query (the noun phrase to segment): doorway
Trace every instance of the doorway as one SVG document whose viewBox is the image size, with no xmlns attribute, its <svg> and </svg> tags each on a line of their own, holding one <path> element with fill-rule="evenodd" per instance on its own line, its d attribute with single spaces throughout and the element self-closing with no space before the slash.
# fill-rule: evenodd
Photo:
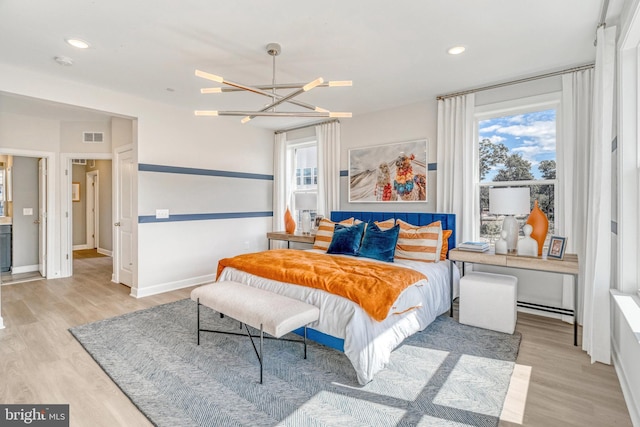
<svg viewBox="0 0 640 427">
<path fill-rule="evenodd" d="M 93 158 L 93 154 L 81 159 L 75 158 L 70 161 L 70 185 L 69 189 L 71 202 L 69 231 L 72 244 L 72 254 L 69 273 L 73 274 L 73 265 L 77 259 L 87 259 L 113 256 L 112 211 L 112 161 L 109 155 L 102 158 Z"/>
<path fill-rule="evenodd" d="M 48 180 L 48 171 L 51 158 L 47 152 L 43 156 L 33 155 L 18 155 L 23 153 L 2 153 L 4 191 L 2 195 L 3 210 L 1 219 L 3 231 L 3 244 L 1 249 L 3 253 L 3 265 L 0 283 L 4 285 L 42 279 L 47 276 L 47 266 L 50 258 L 49 245 L 51 231 L 48 225 L 48 213 L 50 209 L 51 190 Z"/>
</svg>

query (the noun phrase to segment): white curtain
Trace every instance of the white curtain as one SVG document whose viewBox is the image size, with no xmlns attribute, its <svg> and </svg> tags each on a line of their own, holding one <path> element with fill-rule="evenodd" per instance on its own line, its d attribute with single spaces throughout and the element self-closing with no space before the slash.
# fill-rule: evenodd
<svg viewBox="0 0 640 427">
<path fill-rule="evenodd" d="M 273 212 L 272 225 L 274 231 L 284 231 L 284 216 L 290 197 L 290 189 L 287 164 L 288 163 L 287 142 L 287 135 L 284 133 L 276 133 L 274 137 L 273 195 L 272 208 Z M 279 247 L 284 242 L 277 242 L 275 241 L 271 243 L 272 247 Z"/>
<path fill-rule="evenodd" d="M 591 150 L 587 149 L 592 138 L 593 84 L 594 69 L 588 69 L 562 75 L 561 142 L 557 147 L 557 175 L 559 186 L 557 193 L 556 227 L 559 235 L 567 237 L 567 253 L 577 253 L 580 263 L 580 279 L 577 311 L 579 321 L 582 322 L 582 289 L 584 288 L 585 240 L 587 233 L 587 220 L 584 214 L 588 210 L 587 201 Z M 573 277 L 565 275 L 563 290 L 563 307 L 574 308 L 574 295 Z M 563 316 L 564 321 L 573 322 L 573 316 Z"/>
<path fill-rule="evenodd" d="M 583 340 L 582 348 L 590 354 L 592 362 L 610 363 L 611 357 L 610 295 L 611 271 L 611 146 L 613 131 L 613 113 L 615 70 L 615 45 L 616 27 L 605 28 L 601 27 L 597 29 L 597 42 L 594 84 L 592 134 L 590 145 L 587 211 L 586 209 L 587 222 L 585 248 L 585 257 L 581 261 L 584 265 L 584 287 Z"/>
<path fill-rule="evenodd" d="M 326 217 L 330 216 L 331 211 L 338 210 L 340 203 L 340 174 L 340 123 L 336 121 L 315 126 L 315 130 L 317 139 L 318 161 L 318 204 L 317 213 Z"/>
<path fill-rule="evenodd" d="M 457 241 L 472 240 L 476 238 L 480 221 L 479 194 L 475 187 L 479 177 L 478 144 L 475 137 L 474 126 L 474 108 L 475 98 L 474 93 L 445 99 L 438 101 L 437 144 L 437 195 L 436 208 L 438 212 L 456 213 Z"/>
</svg>

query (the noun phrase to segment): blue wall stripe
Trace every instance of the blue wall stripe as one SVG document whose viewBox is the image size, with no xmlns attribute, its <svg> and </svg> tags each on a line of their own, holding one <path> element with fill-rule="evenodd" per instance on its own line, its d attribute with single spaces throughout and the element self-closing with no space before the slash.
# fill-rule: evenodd
<svg viewBox="0 0 640 427">
<path fill-rule="evenodd" d="M 144 164 L 138 164 L 138 171 L 183 174 L 213 176 L 250 179 L 273 180 L 273 175 L 238 172 L 215 170 L 192 168 L 160 165 Z"/>
<path fill-rule="evenodd" d="M 211 220 L 245 218 L 268 217 L 273 217 L 273 211 L 264 211 L 262 212 L 240 212 L 218 213 L 187 214 L 170 215 L 169 218 L 156 218 L 155 215 L 142 215 L 138 217 L 138 223 L 150 223 L 171 222 L 188 221 Z"/>
<path fill-rule="evenodd" d="M 428 166 L 428 171 L 433 171 L 437 170 L 437 163 L 429 163 Z M 341 170 L 340 172 L 340 176 L 343 177 L 349 176 L 348 175 L 348 170 Z"/>
</svg>

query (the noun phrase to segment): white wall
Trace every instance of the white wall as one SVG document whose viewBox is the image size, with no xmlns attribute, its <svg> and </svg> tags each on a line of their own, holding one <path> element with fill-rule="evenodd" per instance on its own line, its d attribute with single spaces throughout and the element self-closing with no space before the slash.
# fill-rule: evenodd
<svg viewBox="0 0 640 427">
<path fill-rule="evenodd" d="M 60 151 L 70 153 L 112 153 L 111 134 L 111 122 L 96 122 L 92 121 L 84 122 L 73 122 L 65 121 L 61 123 Z M 100 132 L 104 133 L 102 143 L 83 143 L 83 132 L 89 132 Z"/>
<path fill-rule="evenodd" d="M 340 171 L 348 170 L 349 149 L 417 140 L 426 138 L 428 142 L 428 163 L 436 163 L 436 138 L 437 108 L 436 99 L 431 100 L 384 111 L 372 113 L 341 120 L 341 130 Z M 348 176 L 342 176 L 340 182 L 340 210 L 369 211 L 427 212 L 435 212 L 436 171 L 427 171 L 427 202 L 391 203 L 387 202 L 377 203 L 348 203 L 349 188 Z"/>
<path fill-rule="evenodd" d="M 75 82 L 57 79 L 28 70 L 0 65 L 0 91 L 4 91 L 113 113 L 118 116 L 134 118 L 139 126 L 133 129 L 131 140 L 137 143 L 135 156 L 139 164 L 161 165 L 262 174 L 273 174 L 273 132 L 249 126 L 242 126 L 234 119 L 194 117 L 192 110 L 170 106 Z M 137 266 L 138 276 L 131 294 L 142 296 L 172 288 L 197 283 L 203 280 L 201 273 L 208 272 L 207 280 L 215 274 L 218 259 L 255 248 L 266 248 L 267 242 L 265 233 L 270 230 L 271 218 L 241 218 L 236 219 L 137 224 L 138 236 Z M 138 195 L 162 193 L 166 196 L 163 203 L 170 206 L 180 200 L 191 188 L 189 181 L 178 184 L 160 179 L 161 173 L 141 172 L 149 177 L 142 178 L 137 190 Z M 241 208 L 246 199 L 266 200 L 265 187 L 259 184 L 245 188 L 242 194 L 230 193 L 227 198 L 211 199 L 216 212 L 234 212 L 234 208 Z M 119 123 L 113 126 L 114 147 L 125 144 L 122 128 L 127 124 Z M 152 212 L 165 206 L 150 206 L 146 202 L 135 205 L 138 212 Z M 206 189 L 201 192 L 190 194 L 192 200 L 212 198 Z M 56 205 L 58 222 L 64 221 L 64 212 L 58 197 Z M 32 148 L 60 152 L 59 147 L 44 146 L 41 141 Z M 55 190 L 59 193 L 62 176 L 54 177 Z M 260 206 L 252 205 L 262 211 L 271 210 L 270 202 Z M 29 120 L 25 119 L 25 126 L 29 126 Z"/>
</svg>

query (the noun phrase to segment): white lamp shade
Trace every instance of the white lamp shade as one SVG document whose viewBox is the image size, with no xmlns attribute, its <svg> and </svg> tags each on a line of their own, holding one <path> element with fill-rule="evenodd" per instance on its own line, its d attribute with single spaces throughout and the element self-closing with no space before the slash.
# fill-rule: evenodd
<svg viewBox="0 0 640 427">
<path fill-rule="evenodd" d="M 317 210 L 317 193 L 313 192 L 297 192 L 294 197 L 295 209 L 298 210 Z"/>
<path fill-rule="evenodd" d="M 530 187 L 505 187 L 503 188 L 489 188 L 489 212 L 494 214 L 505 215 L 515 215 L 526 214 L 530 212 Z"/>
</svg>

